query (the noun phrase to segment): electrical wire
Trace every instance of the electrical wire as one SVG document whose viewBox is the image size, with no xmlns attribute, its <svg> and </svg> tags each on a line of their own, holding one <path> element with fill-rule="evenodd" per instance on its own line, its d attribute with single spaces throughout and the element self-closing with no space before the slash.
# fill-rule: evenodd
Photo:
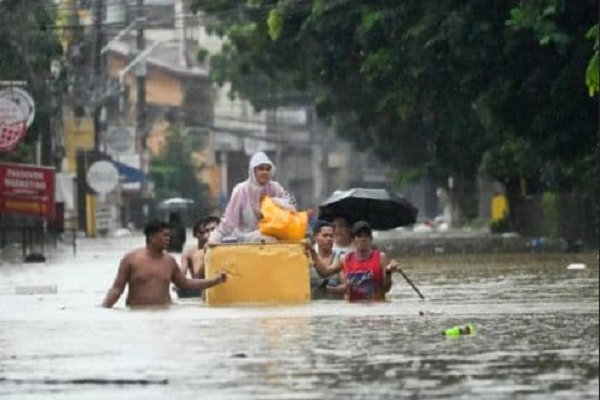
<svg viewBox="0 0 600 400">
<path fill-rule="evenodd" d="M 240 12 L 251 13 L 253 18 L 262 18 L 266 19 L 273 8 L 273 5 L 255 6 L 240 5 L 227 9 L 223 9 L 216 11 L 193 13 L 174 13 L 173 17 L 166 20 L 176 22 L 196 18 L 201 19 L 203 23 L 208 24 L 216 23 L 235 15 L 240 15 Z M 40 5 L 23 7 L 24 11 L 30 12 L 32 8 L 43 9 L 47 11 L 54 11 L 58 13 L 64 13 L 84 11 L 93 11 L 90 9 L 82 9 L 77 6 L 70 6 L 55 4 L 50 4 L 46 5 Z M 293 17 L 310 10 L 312 6 L 311 0 L 307 0 L 304 2 L 300 1 L 292 6 L 288 3 L 285 7 L 286 16 Z M 66 26 L 48 24 L 44 27 L 49 30 L 63 30 L 76 29 L 88 27 L 93 27 L 92 23 Z M 22 21 L 17 21 L 13 20 L 3 24 L 4 28 L 12 26 L 17 27 L 21 30 L 39 30 L 39 25 L 23 25 Z M 338 7 L 352 2 L 354 0 L 329 0 L 326 11 L 332 10 Z M 111 23 L 104 21 L 101 27 L 106 28 L 114 27 L 117 29 L 124 24 L 119 22 Z M 119 0 L 109 0 L 109 5 L 120 5 Z M 159 21 L 146 20 L 146 25 L 151 26 Z M 137 7 L 125 7 L 129 10 L 137 11 Z M 217 5 L 221 3 L 219 0 L 215 0 L 213 4 Z"/>
<path fill-rule="evenodd" d="M 268 5 L 257 7 L 249 7 L 245 5 L 240 6 L 211 13 L 212 19 L 206 15 L 202 14 L 196 15 L 203 23 L 220 20 L 223 16 L 227 16 L 244 11 L 254 13 L 254 17 L 262 12 L 266 15 L 274 6 Z M 282 91 L 277 89 L 275 97 L 266 94 L 263 98 L 264 101 L 270 101 L 286 103 L 287 102 L 292 102 L 301 98 L 305 100 L 307 96 L 293 90 Z M 147 28 L 152 26 L 179 20 L 190 18 L 195 15 L 186 13 L 180 14 L 175 13 L 173 17 L 161 20 L 150 21 L 145 24 Z M 305 12 L 313 3 L 309 0 L 308 1 L 295 3 L 293 7 L 287 6 L 286 11 L 290 14 L 290 10 L 296 13 Z M 73 7 L 57 4 L 42 4 L 34 7 L 59 10 L 74 10 L 79 8 L 77 6 Z M 333 6 L 348 4 L 351 0 L 331 0 Z M 105 33 L 110 26 L 114 25 L 117 30 L 117 25 L 122 26 L 118 23 L 110 24 L 104 23 L 102 27 Z M 120 5 L 122 2 L 115 0 L 109 0 L 107 5 Z M 264 87 L 257 84 L 256 90 L 264 89 Z M 221 2 L 217 0 L 210 4 L 217 5 Z"/>
</svg>

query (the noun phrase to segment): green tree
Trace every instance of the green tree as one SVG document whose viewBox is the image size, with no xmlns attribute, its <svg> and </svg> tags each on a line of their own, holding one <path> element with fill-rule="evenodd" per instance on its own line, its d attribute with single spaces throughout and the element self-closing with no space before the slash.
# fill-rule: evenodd
<svg viewBox="0 0 600 400">
<path fill-rule="evenodd" d="M 13 153 L 0 155 L 0 159 L 28 162 L 34 161 L 33 141 L 41 139 L 43 144 L 48 143 L 51 132 L 49 128 L 51 118 L 56 118 L 58 110 L 53 102 L 52 90 L 57 90 L 51 74 L 51 67 L 52 61 L 60 59 L 62 53 L 62 49 L 55 30 L 56 16 L 55 7 L 40 5 L 38 1 L 30 0 L 4 0 L 0 6 L 0 80 L 13 81 L 27 81 L 27 89 L 32 95 L 36 104 L 36 118 L 34 124 L 29 130 L 25 140 Z"/>
<path fill-rule="evenodd" d="M 548 46 L 553 45 L 562 49 L 568 47 L 573 40 L 578 40 L 578 38 L 573 38 L 561 23 L 565 14 L 568 10 L 566 0 L 537 0 L 525 3 L 521 3 L 518 7 L 513 8 L 508 24 L 516 29 L 527 30 L 531 31 L 542 46 Z M 599 66 L 598 45 L 598 39 L 599 33 L 598 24 L 595 24 L 587 33 L 586 38 L 595 42 L 594 49 L 594 54 L 591 59 L 586 74 L 586 83 L 590 90 L 590 95 L 597 93 L 599 88 L 598 77 Z"/>
<path fill-rule="evenodd" d="M 588 33 L 587 38 L 594 41 L 594 53 L 589 63 L 586 75 L 586 83 L 588 86 L 590 91 L 590 95 L 593 96 L 600 91 L 600 79 L 599 75 L 600 71 L 599 36 L 600 31 L 599 29 L 599 25 L 595 25 Z"/>
<path fill-rule="evenodd" d="M 231 82 L 233 94 L 248 98 L 259 108 L 309 101 L 315 104 L 320 115 L 362 148 L 372 148 L 382 157 L 403 169 L 422 171 L 444 182 L 448 176 L 454 176 L 467 217 L 472 209 L 475 177 L 483 165 L 487 172 L 505 183 L 514 209 L 523 199 L 523 188 L 534 194 L 548 189 L 565 192 L 589 188 L 589 157 L 597 153 L 598 105 L 590 98 L 582 81 L 589 61 L 589 45 L 585 39 L 587 28 L 597 23 L 598 1 L 537 0 L 528 2 L 497 0 L 413 0 L 398 2 L 379 0 L 357 0 L 352 2 L 275 0 L 227 1 L 195 0 L 196 7 L 213 17 L 212 31 L 228 38 L 222 54 L 212 58 L 212 77 L 219 83 Z"/>
<path fill-rule="evenodd" d="M 210 210 L 208 186 L 198 179 L 203 167 L 193 160 L 192 153 L 199 151 L 204 147 L 200 138 L 189 135 L 178 121 L 170 126 L 166 140 L 161 152 L 151 158 L 150 167 L 150 176 L 156 185 L 157 197 L 159 201 L 175 197 L 180 197 L 194 200 L 200 207 L 199 212 L 204 213 Z"/>
<path fill-rule="evenodd" d="M 547 190 L 564 193 L 579 193 L 591 199 L 590 215 L 594 216 L 597 225 L 598 194 L 597 183 L 599 178 L 598 151 L 598 112 L 597 101 L 591 99 L 585 89 L 584 80 L 588 67 L 590 50 L 586 39 L 588 27 L 596 23 L 590 15 L 597 15 L 598 3 L 590 2 L 569 2 L 562 0 L 538 0 L 530 2 L 522 2 L 513 8 L 507 24 L 510 33 L 517 36 L 510 42 L 519 46 L 514 58 L 507 58 L 506 68 L 509 72 L 501 78 L 508 83 L 507 92 L 495 91 L 488 105 L 494 116 L 493 125 L 502 129 L 499 135 L 495 135 L 496 143 L 484 156 L 484 167 L 508 187 L 515 226 L 519 226 L 519 206 L 524 200 L 525 194 L 539 193 Z"/>
</svg>

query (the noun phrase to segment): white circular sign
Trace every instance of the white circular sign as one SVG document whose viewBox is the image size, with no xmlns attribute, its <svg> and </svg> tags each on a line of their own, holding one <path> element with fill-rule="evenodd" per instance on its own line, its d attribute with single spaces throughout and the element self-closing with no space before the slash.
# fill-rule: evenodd
<svg viewBox="0 0 600 400">
<path fill-rule="evenodd" d="M 10 99 L 1 96 L 0 92 L 0 123 L 14 123 L 24 121 L 27 117 L 22 108 L 16 103 Z"/>
<path fill-rule="evenodd" d="M 93 164 L 90 168 L 87 175 L 87 182 L 90 187 L 99 194 L 107 194 L 111 192 L 116 188 L 120 181 L 119 173 L 114 164 L 108 161 L 100 161 Z"/>
<path fill-rule="evenodd" d="M 134 132 L 132 128 L 122 127 L 113 127 L 109 129 L 107 136 L 107 145 L 111 151 L 115 152 L 113 153 L 123 154 L 127 153 L 133 150 L 135 142 Z"/>
<path fill-rule="evenodd" d="M 13 88 L 1 91 L 0 92 L 0 98 L 8 99 L 17 105 L 23 112 L 27 119 L 27 127 L 29 127 L 33 124 L 35 117 L 35 103 L 33 99 L 28 92 L 22 89 L 18 88 Z"/>
<path fill-rule="evenodd" d="M 0 152 L 10 152 L 23 140 L 26 134 L 27 127 L 26 120 L 26 116 L 20 106 L 8 99 L 0 97 Z"/>
</svg>

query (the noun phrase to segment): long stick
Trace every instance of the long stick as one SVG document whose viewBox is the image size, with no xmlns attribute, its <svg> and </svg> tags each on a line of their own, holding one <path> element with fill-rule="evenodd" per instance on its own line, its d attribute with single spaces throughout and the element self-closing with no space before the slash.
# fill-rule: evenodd
<svg viewBox="0 0 600 400">
<path fill-rule="evenodd" d="M 423 300 L 425 300 L 425 298 L 423 294 L 421 292 L 415 285 L 411 280 L 404 272 L 402 269 L 398 269 L 398 270 L 408 283 L 415 291 L 420 297 Z"/>
</svg>

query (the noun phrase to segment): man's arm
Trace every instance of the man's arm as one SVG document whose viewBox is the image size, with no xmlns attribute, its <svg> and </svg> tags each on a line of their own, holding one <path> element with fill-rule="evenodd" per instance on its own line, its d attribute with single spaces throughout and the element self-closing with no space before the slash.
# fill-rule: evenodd
<svg viewBox="0 0 600 400">
<path fill-rule="evenodd" d="M 217 286 L 226 282 L 227 280 L 227 276 L 225 273 L 221 273 L 220 275 L 213 279 L 189 279 L 182 274 L 180 268 L 173 268 L 172 282 L 180 289 L 195 290 L 205 290 Z"/>
<path fill-rule="evenodd" d="M 107 308 L 111 308 L 117 303 L 124 291 L 127 284 L 128 284 L 131 270 L 130 256 L 126 256 L 121 262 L 117 275 L 112 287 L 108 292 L 105 299 L 102 304 L 102 307 Z"/>
<path fill-rule="evenodd" d="M 396 272 L 399 266 L 397 262 L 390 259 L 385 253 L 381 253 L 381 266 L 384 278 L 382 290 L 386 293 L 389 293 L 392 287 L 393 283 L 392 277 L 394 272 Z"/>
<path fill-rule="evenodd" d="M 333 287 L 328 287 L 327 289 L 328 293 L 335 294 L 347 294 L 348 292 L 348 286 L 346 274 L 342 270 L 340 273 L 340 285 Z"/>
<path fill-rule="evenodd" d="M 328 265 L 320 259 L 316 251 L 311 247 L 307 247 L 316 269 L 320 277 L 324 279 L 330 277 L 339 273 L 343 270 L 344 263 L 341 259 L 336 260 L 331 266 Z"/>
</svg>

